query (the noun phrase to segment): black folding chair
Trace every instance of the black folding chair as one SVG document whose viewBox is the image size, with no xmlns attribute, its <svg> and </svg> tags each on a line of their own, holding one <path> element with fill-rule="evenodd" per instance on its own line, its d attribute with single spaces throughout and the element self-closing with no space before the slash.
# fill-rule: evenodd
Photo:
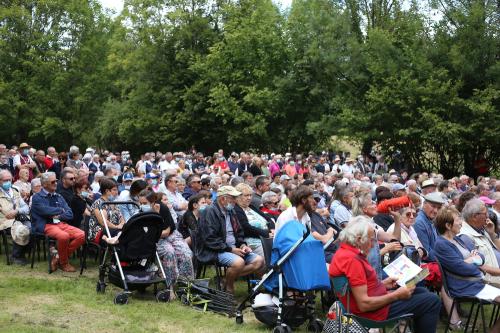
<svg viewBox="0 0 500 333">
<path fill-rule="evenodd" d="M 226 267 L 218 264 L 216 261 L 200 261 L 197 255 L 197 251 L 199 244 L 199 239 L 197 231 L 190 230 L 190 234 L 191 238 L 193 253 L 193 265 L 195 272 L 196 279 L 205 278 L 206 272 L 207 267 L 214 266 L 215 271 L 216 275 L 215 279 L 216 289 L 220 291 L 223 287 L 222 278 L 225 274 Z"/>
<path fill-rule="evenodd" d="M 447 295 L 453 300 L 451 309 L 447 320 L 445 332 L 446 333 L 448 332 L 452 314 L 454 309 L 457 304 L 464 303 L 470 303 L 471 307 L 469 312 L 465 326 L 465 332 L 467 332 L 469 328 L 469 324 L 473 315 L 474 318 L 471 329 L 471 333 L 476 330 L 476 325 L 479 312 L 480 310 L 481 314 L 481 319 L 483 328 L 483 332 L 486 333 L 487 331 L 486 321 L 484 311 L 484 305 L 494 304 L 493 303 L 485 300 L 482 300 L 476 297 L 452 297 L 449 291 L 447 284 L 446 276 L 446 272 L 438 261 L 438 265 L 441 273 L 443 287 Z M 474 313 L 474 308 L 477 306 L 475 314 Z M 491 324 L 492 318 L 490 321 L 490 326 Z"/>
</svg>

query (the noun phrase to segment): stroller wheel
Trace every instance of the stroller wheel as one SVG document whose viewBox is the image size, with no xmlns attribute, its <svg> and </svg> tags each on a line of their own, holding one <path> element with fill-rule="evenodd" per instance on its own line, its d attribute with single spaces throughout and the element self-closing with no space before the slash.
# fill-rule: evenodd
<svg viewBox="0 0 500 333">
<path fill-rule="evenodd" d="M 114 300 L 114 304 L 120 305 L 124 305 L 128 303 L 128 295 L 125 293 L 119 293 L 115 296 Z"/>
<path fill-rule="evenodd" d="M 96 285 L 96 292 L 99 293 L 105 293 L 106 285 L 106 283 L 98 281 Z"/>
<path fill-rule="evenodd" d="M 314 319 L 310 321 L 307 328 L 308 330 L 308 332 L 314 332 L 319 333 L 323 331 L 323 327 L 324 325 L 322 321 L 318 319 Z"/>
<path fill-rule="evenodd" d="M 243 324 L 244 320 L 243 321 L 243 316 L 241 312 L 237 312 L 235 318 L 236 323 L 239 324 Z"/>
<path fill-rule="evenodd" d="M 156 293 L 156 300 L 159 302 L 167 303 L 170 299 L 170 290 L 166 289 L 167 290 L 161 290 Z"/>
<path fill-rule="evenodd" d="M 272 332 L 275 333 L 287 333 L 292 332 L 292 329 L 287 325 L 283 324 L 279 326 L 277 326 L 275 327 Z"/>
</svg>

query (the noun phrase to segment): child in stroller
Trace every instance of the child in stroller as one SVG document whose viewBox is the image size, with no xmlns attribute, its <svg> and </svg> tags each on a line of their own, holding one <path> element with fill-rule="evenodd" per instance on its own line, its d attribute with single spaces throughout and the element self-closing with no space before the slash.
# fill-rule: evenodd
<svg viewBox="0 0 500 333">
<path fill-rule="evenodd" d="M 321 332 L 323 325 L 321 321 L 314 316 L 314 291 L 330 289 L 330 282 L 326 268 L 324 252 L 322 243 L 311 236 L 309 229 L 297 221 L 292 221 L 285 224 L 279 231 L 275 237 L 273 244 L 270 269 L 263 277 L 261 281 L 255 286 L 250 294 L 239 306 L 236 313 L 236 323 L 243 323 L 243 317 L 242 311 L 246 306 L 247 301 L 251 301 L 253 312 L 258 320 L 269 326 L 274 326 L 273 333 L 291 332 L 291 328 L 298 327 L 309 319 L 308 330 L 316 332 Z M 265 287 L 265 292 L 261 292 L 260 286 Z"/>
<path fill-rule="evenodd" d="M 107 246 L 99 268 L 99 278 L 96 288 L 97 292 L 104 293 L 106 288 L 106 279 L 115 286 L 122 288 L 123 292 L 118 293 L 114 300 L 114 304 L 128 304 L 128 296 L 132 290 L 145 290 L 149 285 L 154 285 L 157 301 L 167 302 L 171 296 L 165 273 L 156 249 L 156 244 L 160 238 L 162 231 L 166 228 L 162 217 L 157 212 L 140 212 L 129 219 L 118 236 L 112 238 L 102 210 L 104 206 L 109 205 L 136 204 L 132 202 L 104 202 L 99 205 L 99 210 L 104 221 Z M 156 286 L 162 282 L 166 289 L 158 291 Z M 159 269 L 161 277 L 157 274 Z"/>
</svg>

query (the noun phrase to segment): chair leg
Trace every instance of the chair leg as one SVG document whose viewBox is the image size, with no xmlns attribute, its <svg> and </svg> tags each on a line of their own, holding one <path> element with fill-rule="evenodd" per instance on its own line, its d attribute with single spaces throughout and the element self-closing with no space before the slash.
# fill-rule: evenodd
<svg viewBox="0 0 500 333">
<path fill-rule="evenodd" d="M 467 333 L 469 326 L 471 318 L 472 319 L 475 303 L 473 302 L 472 301 L 471 305 L 467 319 L 465 327 L 464 333 Z"/>
<path fill-rule="evenodd" d="M 9 265 L 11 264 L 9 254 L 8 242 L 6 232 L 5 230 L 2 230 L 2 237 L 3 245 L 5 249 L 6 261 L 7 265 Z"/>
<path fill-rule="evenodd" d="M 495 324 L 498 319 L 498 317 L 500 313 L 500 305 L 496 304 L 494 304 L 494 305 L 491 316 L 489 326 L 490 328 Z"/>
<path fill-rule="evenodd" d="M 80 274 L 81 276 L 85 267 L 86 269 L 86 264 L 87 250 L 88 246 L 87 243 L 84 243 L 83 247 L 82 245 L 82 251 L 80 254 Z"/>
<path fill-rule="evenodd" d="M 44 252 L 44 261 L 47 253 L 48 263 L 48 273 L 50 274 L 52 273 L 51 264 L 51 259 L 52 254 L 50 248 L 50 239 L 47 237 L 46 237 L 43 243 Z M 45 252 L 46 247 L 48 250 L 48 252 Z"/>
<path fill-rule="evenodd" d="M 38 247 L 39 245 L 38 240 L 36 237 L 33 239 L 33 243 L 32 246 L 30 250 L 31 260 L 31 268 L 32 270 L 34 266 L 35 256 Z"/>
<path fill-rule="evenodd" d="M 472 328 L 472 332 L 474 332 L 476 327 L 477 319 L 479 314 L 480 306 L 481 308 L 481 304 L 480 302 L 477 306 L 476 311 L 474 317 L 473 325 Z"/>
<path fill-rule="evenodd" d="M 481 317 L 483 328 L 483 333 L 485 333 L 487 332 L 487 328 L 486 323 L 484 311 L 484 306 L 481 301 L 481 303 L 479 305 L 481 312 Z"/>
</svg>

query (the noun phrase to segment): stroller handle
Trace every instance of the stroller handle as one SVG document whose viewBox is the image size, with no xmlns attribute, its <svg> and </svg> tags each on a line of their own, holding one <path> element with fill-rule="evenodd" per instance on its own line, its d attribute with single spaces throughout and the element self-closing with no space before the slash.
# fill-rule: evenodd
<svg viewBox="0 0 500 333">
<path fill-rule="evenodd" d="M 105 206 L 114 205 L 133 205 L 140 209 L 140 205 L 133 201 L 105 201 L 100 204 L 99 205 L 99 209 L 101 209 Z"/>
</svg>

